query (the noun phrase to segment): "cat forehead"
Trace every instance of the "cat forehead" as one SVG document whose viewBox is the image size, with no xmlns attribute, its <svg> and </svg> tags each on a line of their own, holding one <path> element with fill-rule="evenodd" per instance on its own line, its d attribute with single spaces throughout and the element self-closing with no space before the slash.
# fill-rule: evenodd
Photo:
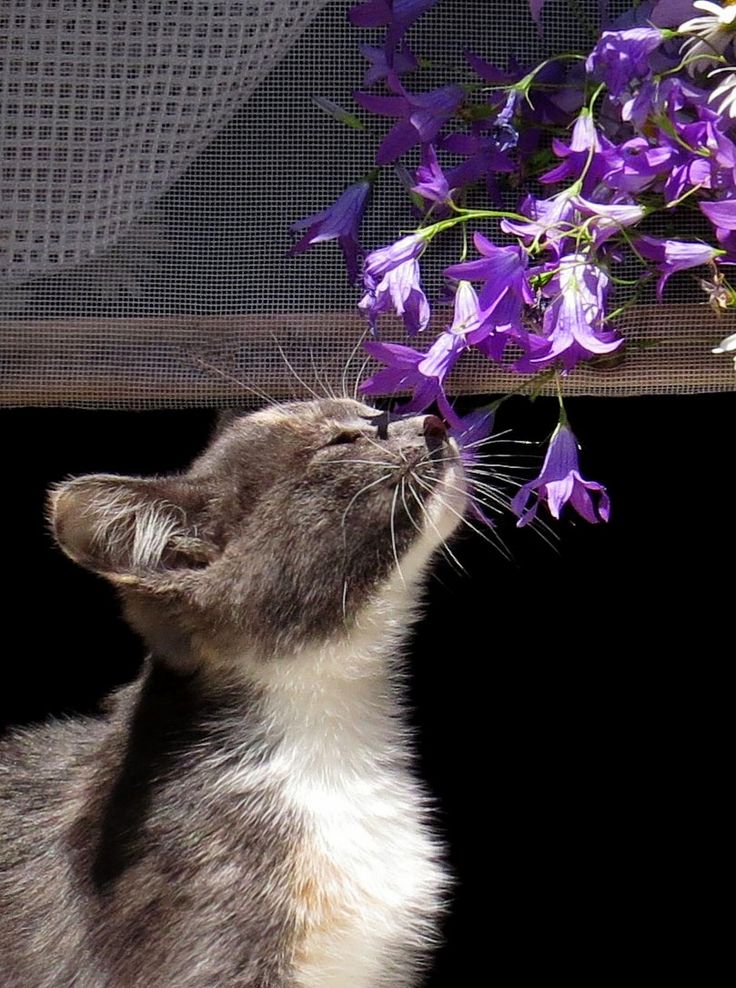
<svg viewBox="0 0 736 988">
<path fill-rule="evenodd" d="M 231 411 L 222 414 L 216 431 L 209 446 L 192 465 L 193 473 L 212 467 L 224 457 L 228 462 L 245 460 L 269 458 L 280 451 L 289 451 L 307 447 L 324 436 L 327 430 L 349 425 L 359 427 L 368 423 L 379 415 L 376 409 L 355 400 L 346 398 L 291 402 L 271 406 L 251 412 Z"/>
<path fill-rule="evenodd" d="M 357 425 L 367 422 L 376 417 L 379 413 L 371 407 L 353 399 L 322 399 L 310 401 L 292 402 L 272 406 L 247 414 L 235 413 L 224 424 L 224 431 L 232 431 L 235 435 L 254 438 L 266 435 L 302 436 L 315 429 L 320 429 L 332 423 L 343 424 L 353 422 Z"/>
<path fill-rule="evenodd" d="M 341 421 L 374 417 L 378 414 L 376 410 L 365 404 L 350 398 L 326 398 L 311 401 L 293 402 L 273 406 L 257 411 L 246 417 L 245 421 L 249 420 L 254 423 L 278 424 L 291 423 L 295 425 L 320 423 L 332 420 Z"/>
</svg>

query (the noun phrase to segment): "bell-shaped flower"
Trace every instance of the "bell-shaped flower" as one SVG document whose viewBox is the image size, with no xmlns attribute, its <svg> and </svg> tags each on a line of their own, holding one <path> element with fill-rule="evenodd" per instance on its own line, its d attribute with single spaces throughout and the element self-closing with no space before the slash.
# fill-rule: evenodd
<svg viewBox="0 0 736 988">
<path fill-rule="evenodd" d="M 405 30 L 424 13 L 437 3 L 437 0 L 366 0 L 352 6 L 348 12 L 349 22 L 358 27 L 373 28 L 382 27 L 398 27 Z"/>
<path fill-rule="evenodd" d="M 410 389 L 413 393 L 411 399 L 396 408 L 399 413 L 421 413 L 435 401 L 445 417 L 453 412 L 444 391 L 444 380 L 467 346 L 462 337 L 444 332 L 437 339 L 426 353 L 404 345 L 374 341 L 365 342 L 364 347 L 371 356 L 387 365 L 369 378 L 360 385 L 361 393 L 369 395 L 390 395 Z"/>
<path fill-rule="evenodd" d="M 527 253 L 518 246 L 498 247 L 480 233 L 474 233 L 474 244 L 483 257 L 477 260 L 449 266 L 444 272 L 447 277 L 461 279 L 458 291 L 458 304 L 461 300 L 466 314 L 467 328 L 463 330 L 469 341 L 493 360 L 500 360 L 510 339 L 525 340 L 527 335 L 523 325 L 524 304 L 531 305 L 536 299 L 529 282 Z M 471 286 L 464 287 L 468 281 L 484 281 L 477 298 Z"/>
<path fill-rule="evenodd" d="M 357 278 L 359 267 L 359 228 L 370 192 L 371 184 L 368 180 L 363 180 L 348 187 L 335 202 L 324 210 L 293 224 L 291 229 L 295 231 L 307 228 L 306 232 L 298 242 L 291 247 L 288 253 L 292 256 L 306 250 L 314 244 L 336 239 L 344 256 L 350 281 L 354 282 Z"/>
<path fill-rule="evenodd" d="M 379 315 L 392 310 L 402 317 L 408 332 L 413 335 L 426 328 L 430 318 L 430 307 L 421 285 L 418 260 L 426 245 L 426 238 L 419 232 L 404 237 L 394 243 L 369 253 L 364 263 L 363 276 L 366 292 L 358 306 L 368 319 L 374 333 Z"/>
<path fill-rule="evenodd" d="M 676 272 L 706 264 L 724 252 L 710 245 L 697 242 L 688 242 L 666 239 L 658 239 L 644 235 L 634 240 L 634 246 L 640 255 L 655 262 L 660 273 L 657 288 L 657 295 L 660 300 L 667 280 Z"/>
<path fill-rule="evenodd" d="M 381 314 L 393 311 L 402 317 L 407 331 L 410 335 L 415 335 L 427 327 L 431 314 L 429 303 L 421 285 L 419 264 L 416 260 L 410 259 L 387 272 L 380 282 L 372 289 L 368 290 L 358 304 L 359 309 L 368 319 L 372 332 L 376 332 L 378 318 Z"/>
<path fill-rule="evenodd" d="M 418 68 L 418 61 L 408 46 L 404 44 L 395 51 L 389 50 L 385 47 L 378 47 L 366 44 L 360 44 L 359 50 L 369 63 L 363 81 L 363 86 L 371 86 L 388 77 L 393 73 L 397 76 L 411 72 Z"/>
<path fill-rule="evenodd" d="M 699 207 L 704 214 L 717 229 L 725 231 L 736 231 L 736 198 L 732 198 L 709 202 L 700 202 Z"/>
<path fill-rule="evenodd" d="M 634 137 L 611 150 L 607 156 L 608 171 L 603 176 L 605 184 L 612 188 L 622 192 L 637 193 L 650 186 L 666 173 L 672 155 L 671 148 L 651 144 L 645 137 Z"/>
<path fill-rule="evenodd" d="M 434 146 L 430 143 L 422 146 L 422 160 L 416 171 L 416 183 L 411 190 L 425 199 L 441 205 L 447 205 L 450 199 L 451 187 L 447 177 L 441 167 Z"/>
<path fill-rule="evenodd" d="M 480 320 L 479 300 L 477 294 L 469 281 L 461 280 L 458 284 L 455 292 L 453 320 L 448 329 L 450 333 L 466 337 L 479 328 Z"/>
<path fill-rule="evenodd" d="M 594 202 L 579 195 L 574 197 L 574 203 L 581 216 L 588 219 L 587 226 L 590 233 L 594 246 L 598 246 L 607 239 L 625 228 L 637 224 L 644 216 L 646 211 L 644 207 L 632 201 L 624 201 L 605 203 Z M 629 197 L 620 197 L 625 200 Z"/>
<path fill-rule="evenodd" d="M 584 108 L 575 121 L 569 146 L 558 138 L 553 138 L 552 144 L 555 154 L 563 160 L 553 169 L 540 176 L 540 181 L 545 184 L 558 183 L 569 179 L 576 181 L 582 178 L 583 182 L 582 189 L 583 194 L 589 194 L 597 185 L 610 168 L 608 157 L 614 146 L 598 129 L 588 109 Z"/>
<path fill-rule="evenodd" d="M 577 440 L 566 424 L 560 424 L 553 435 L 540 474 L 536 479 L 520 488 L 511 503 L 511 510 L 519 517 L 518 526 L 523 527 L 535 518 L 540 504 L 545 501 L 550 512 L 555 519 L 559 519 L 562 509 L 567 503 L 588 522 L 608 521 L 610 516 L 610 501 L 605 487 L 597 482 L 585 480 L 579 470 Z M 534 499 L 529 506 L 530 497 Z"/>
<path fill-rule="evenodd" d="M 473 238 L 476 248 L 483 257 L 479 259 L 450 266 L 443 272 L 450 278 L 471 281 L 480 281 L 484 283 L 479 293 L 479 305 L 484 317 L 491 315 L 505 300 L 520 314 L 523 303 L 531 304 L 534 300 L 534 295 L 528 280 L 528 257 L 525 251 L 517 246 L 498 247 L 477 231 Z"/>
<path fill-rule="evenodd" d="M 527 216 L 528 220 L 502 219 L 500 226 L 503 231 L 517 236 L 528 245 L 537 240 L 544 241 L 545 245 L 558 255 L 564 251 L 570 233 L 577 225 L 574 186 L 548 199 L 539 199 L 530 195 L 526 196 L 518 210 L 521 215 Z"/>
<path fill-rule="evenodd" d="M 444 273 L 450 277 L 483 282 L 479 295 L 479 305 L 485 317 L 491 314 L 507 300 L 512 302 L 514 307 L 520 309 L 523 303 L 531 304 L 534 300 L 534 294 L 528 281 L 528 256 L 523 249 L 515 245 L 500 247 L 488 240 L 483 234 L 476 232 L 473 238 L 475 246 L 482 256 L 479 260 L 460 263 L 447 268 Z"/>
<path fill-rule="evenodd" d="M 470 184 L 481 178 L 492 179 L 495 174 L 513 172 L 516 168 L 515 164 L 499 147 L 495 136 L 478 133 L 454 133 L 447 136 L 442 143 L 442 147 L 454 154 L 467 155 L 467 159 L 449 171 L 448 179 L 452 187 L 459 188 Z"/>
<path fill-rule="evenodd" d="M 373 113 L 397 118 L 397 121 L 382 141 L 376 154 L 376 164 L 383 165 L 392 162 L 416 145 L 432 142 L 444 124 L 456 111 L 464 100 L 464 92 L 459 86 L 449 85 L 427 93 L 413 94 L 405 90 L 396 77 L 392 81 L 392 87 L 398 95 L 377 95 L 360 91 L 354 93 L 354 97 L 361 106 Z"/>
<path fill-rule="evenodd" d="M 586 61 L 586 71 L 596 80 L 605 83 L 611 96 L 615 99 L 622 95 L 633 82 L 645 79 L 652 74 L 651 57 L 662 42 L 663 36 L 661 31 L 651 27 L 639 27 L 618 31 L 605 31 Z"/>
<path fill-rule="evenodd" d="M 559 365 L 567 372 L 582 360 L 614 353 L 625 341 L 613 330 L 606 328 L 606 307 L 609 284 L 608 275 L 597 265 L 590 263 L 584 255 L 571 254 L 562 258 L 559 263 L 559 273 L 544 290 L 552 299 L 543 316 L 543 337 L 551 345 L 546 349 L 540 348 L 537 353 L 531 350 L 516 362 L 514 369 L 523 373 L 535 372 L 547 367 Z"/>
</svg>

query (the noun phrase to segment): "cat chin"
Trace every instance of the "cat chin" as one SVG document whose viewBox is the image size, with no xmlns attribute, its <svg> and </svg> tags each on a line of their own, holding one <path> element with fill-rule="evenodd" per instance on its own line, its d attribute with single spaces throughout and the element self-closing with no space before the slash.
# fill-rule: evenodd
<svg viewBox="0 0 736 988">
<path fill-rule="evenodd" d="M 462 463 L 459 457 L 449 462 L 444 473 L 438 480 L 432 494 L 428 497 L 427 509 L 428 515 L 425 527 L 429 536 L 434 536 L 435 548 L 452 536 L 461 524 L 468 506 L 468 498 L 467 483 Z"/>
<path fill-rule="evenodd" d="M 436 480 L 431 494 L 424 501 L 423 524 L 414 541 L 399 560 L 388 582 L 396 589 L 408 589 L 421 580 L 437 550 L 449 540 L 459 527 L 464 519 L 468 503 L 467 484 L 462 463 L 459 457 L 448 463 L 443 475 Z"/>
</svg>

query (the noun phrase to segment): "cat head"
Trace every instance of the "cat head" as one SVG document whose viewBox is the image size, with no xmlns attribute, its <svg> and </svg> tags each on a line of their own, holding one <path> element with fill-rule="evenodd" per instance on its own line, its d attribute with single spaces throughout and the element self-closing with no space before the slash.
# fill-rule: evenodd
<svg viewBox="0 0 736 988">
<path fill-rule="evenodd" d="M 121 590 L 128 618 L 157 654 L 177 664 L 199 663 L 206 654 L 233 654 L 245 646 L 265 657 L 324 641 L 349 630 L 372 600 L 393 580 L 406 587 L 414 585 L 437 547 L 456 529 L 465 508 L 465 484 L 459 452 L 439 419 L 428 414 L 394 420 L 355 400 L 322 400 L 283 404 L 248 414 L 227 414 L 206 450 L 180 475 L 145 478 L 99 475 L 85 476 L 62 483 L 50 495 L 52 529 L 61 548 L 77 563 L 107 578 Z"/>
</svg>

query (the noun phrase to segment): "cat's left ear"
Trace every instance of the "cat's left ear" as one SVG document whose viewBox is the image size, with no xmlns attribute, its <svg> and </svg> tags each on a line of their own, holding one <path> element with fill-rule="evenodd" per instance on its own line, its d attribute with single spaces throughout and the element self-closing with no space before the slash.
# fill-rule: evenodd
<svg viewBox="0 0 736 988">
<path fill-rule="evenodd" d="M 207 494 L 202 487 L 176 477 L 144 479 L 106 475 L 92 475 L 63 482 L 50 493 L 49 510 L 53 533 L 62 550 L 77 563 L 119 584 L 146 584 L 150 586 L 183 570 L 203 569 L 219 555 L 219 549 L 202 534 Z"/>
</svg>

